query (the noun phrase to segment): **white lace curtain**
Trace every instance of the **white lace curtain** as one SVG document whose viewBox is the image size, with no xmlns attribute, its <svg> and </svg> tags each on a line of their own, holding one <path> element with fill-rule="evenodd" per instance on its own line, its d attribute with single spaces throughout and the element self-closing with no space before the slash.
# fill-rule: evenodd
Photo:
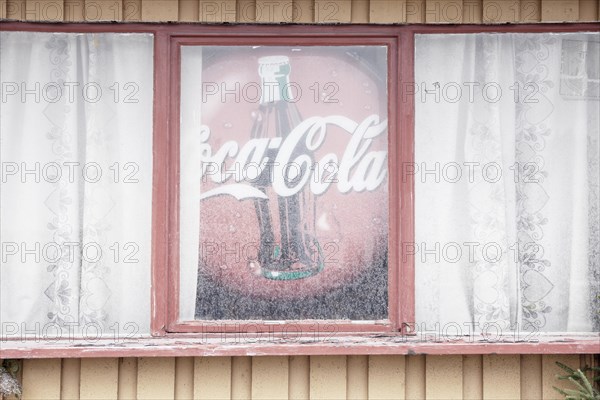
<svg viewBox="0 0 600 400">
<path fill-rule="evenodd" d="M 416 100 L 416 194 L 416 318 L 421 328 L 464 333 L 474 329 L 542 331 L 598 331 L 600 315 L 598 138 L 599 134 L 599 34 L 478 34 L 473 35 L 418 35 L 416 42 L 415 80 L 418 85 Z"/>
<path fill-rule="evenodd" d="M 153 37 L 147 34 L 86 34 L 2 32 L 0 38 L 1 77 L 2 84 L 1 143 L 2 180 L 0 192 L 1 216 L 2 265 L 0 270 L 2 334 L 7 338 L 26 334 L 41 337 L 72 334 L 93 337 L 97 336 L 126 337 L 148 332 L 150 317 L 150 260 L 152 148 Z"/>
</svg>

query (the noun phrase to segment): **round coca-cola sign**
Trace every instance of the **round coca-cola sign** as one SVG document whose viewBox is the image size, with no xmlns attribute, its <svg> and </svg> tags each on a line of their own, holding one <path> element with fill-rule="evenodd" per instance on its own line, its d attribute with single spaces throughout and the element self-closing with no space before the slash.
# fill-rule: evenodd
<svg viewBox="0 0 600 400">
<path fill-rule="evenodd" d="M 197 249 L 190 248 L 191 240 L 182 241 L 181 269 L 188 268 L 184 279 L 195 280 L 194 318 L 199 319 L 387 319 L 388 185 L 388 167 L 387 71 L 386 48 L 381 46 L 281 47 L 222 47 L 204 46 L 182 52 L 182 86 L 192 85 L 182 91 L 181 200 L 186 204 L 179 217 L 185 221 L 187 238 L 197 237 Z M 191 198 L 196 204 L 197 212 L 183 212 L 194 208 Z M 193 250 L 197 252 L 197 258 L 189 256 Z"/>
</svg>

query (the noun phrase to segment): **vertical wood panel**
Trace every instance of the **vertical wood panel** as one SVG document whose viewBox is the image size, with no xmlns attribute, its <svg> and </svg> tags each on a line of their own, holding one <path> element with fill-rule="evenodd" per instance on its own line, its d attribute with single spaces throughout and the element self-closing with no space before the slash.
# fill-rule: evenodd
<svg viewBox="0 0 600 400">
<path fill-rule="evenodd" d="M 123 1 L 121 0 L 86 0 L 86 19 L 93 21 L 122 21 Z M 93 19 L 91 18 L 93 13 Z"/>
<path fill-rule="evenodd" d="M 187 400 L 193 398 L 194 367 L 194 357 L 179 357 L 175 359 L 175 385 L 174 398 L 177 400 Z"/>
<path fill-rule="evenodd" d="M 579 17 L 579 0 L 542 0 L 541 4 L 542 8 L 541 22 L 554 22 L 573 21 L 577 21 Z"/>
<path fill-rule="evenodd" d="M 21 4 L 21 7 L 24 7 L 24 16 L 26 21 L 38 21 L 61 22 L 64 20 L 64 9 L 63 11 L 64 4 L 62 0 L 26 0 L 25 4 Z"/>
<path fill-rule="evenodd" d="M 199 5 L 199 20 L 202 22 L 236 22 L 236 0 L 222 0 L 218 1 L 210 0 L 200 0 Z"/>
<path fill-rule="evenodd" d="M 310 399 L 341 399 L 346 398 L 346 356 L 310 356 Z"/>
<path fill-rule="evenodd" d="M 369 381 L 368 389 L 369 399 L 404 399 L 405 393 L 405 356 L 369 356 L 369 365 L 368 369 Z"/>
<path fill-rule="evenodd" d="M 580 365 L 582 368 L 587 366 L 588 367 L 600 367 L 600 354 L 596 355 L 590 354 L 586 354 L 588 355 L 580 355 Z M 591 383 L 592 382 L 594 375 L 593 371 L 588 371 L 587 370 L 586 375 Z"/>
<path fill-rule="evenodd" d="M 123 400 L 127 399 L 128 400 L 137 398 L 137 366 L 138 362 L 137 358 L 121 358 L 119 361 L 119 376 L 118 399 Z"/>
<path fill-rule="evenodd" d="M 55 22 L 60 22 L 64 21 L 64 0 L 47 0 L 41 3 L 42 16 L 43 20 Z"/>
<path fill-rule="evenodd" d="M 467 355 L 463 357 L 463 398 L 466 399 L 478 400 L 483 398 L 483 360 L 481 355 Z"/>
<path fill-rule="evenodd" d="M 412 356 L 408 356 L 406 360 L 406 384 L 405 399 L 424 399 L 426 394 L 426 384 L 425 380 L 426 372 L 426 359 L 424 355 L 414 355 Z"/>
<path fill-rule="evenodd" d="M 293 18 L 293 7 L 292 0 L 279 0 L 275 1 L 271 0 L 256 0 L 256 21 L 266 23 L 292 22 Z"/>
<path fill-rule="evenodd" d="M 36 399 L 37 400 L 41 399 L 48 400 L 60 399 L 61 373 L 61 359 L 27 359 L 23 361 L 23 380 L 22 382 L 23 390 L 22 400 Z"/>
<path fill-rule="evenodd" d="M 369 0 L 352 0 L 351 9 L 351 23 L 369 23 L 369 19 L 370 7 Z"/>
<path fill-rule="evenodd" d="M 83 17 L 85 21 L 90 22 L 97 22 L 103 20 L 103 12 L 108 13 L 108 11 L 103 9 L 102 4 L 93 0 L 85 0 L 83 6 Z"/>
<path fill-rule="evenodd" d="M 81 359 L 62 359 L 61 382 L 61 400 L 70 400 L 79 399 L 80 385 L 80 377 Z"/>
<path fill-rule="evenodd" d="M 85 0 L 64 0 L 64 21 L 73 22 L 85 21 L 84 14 L 84 6 Z"/>
<path fill-rule="evenodd" d="M 308 356 L 291 356 L 289 359 L 289 378 L 288 382 L 289 388 L 289 399 L 299 400 L 304 399 L 308 399 L 310 395 L 310 361 Z"/>
<path fill-rule="evenodd" d="M 347 399 L 354 399 L 359 400 L 367 398 L 369 385 L 368 376 L 368 356 L 347 356 Z"/>
<path fill-rule="evenodd" d="M 541 0 L 521 0 L 520 7 L 520 22 L 527 22 L 532 23 L 541 21 Z"/>
<path fill-rule="evenodd" d="M 118 394 L 118 358 L 86 358 L 81 360 L 80 383 L 80 399 L 84 400 L 99 399 L 116 399 Z"/>
<path fill-rule="evenodd" d="M 426 399 L 459 399 L 463 397 L 462 382 L 463 376 L 462 356 L 458 355 L 447 356 L 426 356 Z"/>
<path fill-rule="evenodd" d="M 178 5 L 178 15 L 179 21 L 184 22 L 195 22 L 199 20 L 199 0 L 179 0 Z"/>
<path fill-rule="evenodd" d="M 231 396 L 231 357 L 195 357 L 194 378 L 194 399 L 229 399 Z"/>
<path fill-rule="evenodd" d="M 520 18 L 520 0 L 483 0 L 483 23 L 496 23 L 517 22 Z"/>
<path fill-rule="evenodd" d="M 6 6 L 6 15 L 8 19 L 24 20 L 25 0 L 8 0 Z"/>
<path fill-rule="evenodd" d="M 426 5 L 425 0 L 406 0 L 406 23 L 425 23 L 425 11 Z"/>
<path fill-rule="evenodd" d="M 310 23 L 314 21 L 314 0 L 293 0 L 293 8 L 294 6 L 293 13 L 294 11 L 293 18 L 293 22 L 300 23 Z"/>
<path fill-rule="evenodd" d="M 481 0 L 463 0 L 463 23 L 467 23 L 472 24 L 481 23 L 483 19 L 483 8 Z"/>
<path fill-rule="evenodd" d="M 517 355 L 483 355 L 483 398 L 498 400 L 515 398 L 514 399 L 520 398 L 520 357 Z"/>
<path fill-rule="evenodd" d="M 392 1 L 384 0 L 370 0 L 370 23 L 400 23 L 406 21 L 406 0 L 400 0 Z"/>
<path fill-rule="evenodd" d="M 243 400 L 251 398 L 252 392 L 252 357 L 232 357 L 231 374 L 231 400 Z"/>
<path fill-rule="evenodd" d="M 426 0 L 425 18 L 427 23 L 462 23 L 463 7 L 462 0 Z"/>
<path fill-rule="evenodd" d="M 252 357 L 252 399 L 287 399 L 289 394 L 288 389 L 289 372 L 288 367 L 288 357 L 279 356 L 267 357 Z"/>
<path fill-rule="evenodd" d="M 542 355 L 522 355 L 520 362 L 521 393 L 521 399 L 526 400 L 534 400 L 542 398 Z"/>
<path fill-rule="evenodd" d="M 178 5 L 177 1 L 165 0 L 142 0 L 141 9 L 141 17 L 143 21 L 153 22 L 162 21 L 178 21 Z"/>
<path fill-rule="evenodd" d="M 141 21 L 142 15 L 142 0 L 123 0 L 123 17 L 124 21 Z"/>
<path fill-rule="evenodd" d="M 151 400 L 169 400 L 174 398 L 175 358 L 152 357 L 138 358 L 137 395 L 138 399 Z"/>
<path fill-rule="evenodd" d="M 562 395 L 552 388 L 555 386 L 561 388 L 572 388 L 571 383 L 567 381 L 556 379 L 556 375 L 564 375 L 564 371 L 556 365 L 557 361 L 569 366 L 570 367 L 575 369 L 580 367 L 579 359 L 579 355 L 542 355 L 542 393 L 543 399 L 555 399 L 559 400 L 564 398 Z"/>
<path fill-rule="evenodd" d="M 256 21 L 256 5 L 254 0 L 237 0 L 236 7 L 236 16 L 237 22 L 243 22 L 247 23 Z"/>
<path fill-rule="evenodd" d="M 351 2 L 346 0 L 314 0 L 314 21 L 318 23 L 346 23 L 351 22 Z"/>
<path fill-rule="evenodd" d="M 579 0 L 579 16 L 578 20 L 583 22 L 584 21 L 596 21 L 599 17 L 599 13 L 600 1 L 596 0 Z"/>
<path fill-rule="evenodd" d="M 7 18 L 6 13 L 7 0 L 0 0 L 0 19 L 2 19 Z"/>
</svg>

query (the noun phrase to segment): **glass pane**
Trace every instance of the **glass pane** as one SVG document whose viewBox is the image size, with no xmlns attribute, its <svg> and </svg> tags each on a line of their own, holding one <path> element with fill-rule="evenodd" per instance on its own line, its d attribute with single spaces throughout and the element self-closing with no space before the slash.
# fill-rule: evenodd
<svg viewBox="0 0 600 400">
<path fill-rule="evenodd" d="M 152 180 L 153 44 L 152 34 L 100 34 L 1 32 L 0 37 L 0 54 L 2 86 L 2 104 L 0 108 L 2 177 L 0 195 L 0 235 L 2 240 L 1 305 L 2 334 L 7 338 L 25 336 L 40 340 L 57 336 L 66 339 L 79 335 L 92 340 L 102 336 L 120 339 L 149 333 L 150 311 Z"/>
<path fill-rule="evenodd" d="M 181 271 L 180 316 L 182 320 L 260 319 L 265 320 L 329 319 L 378 320 L 388 317 L 387 273 L 388 229 L 387 129 L 387 48 L 382 46 L 281 47 L 252 46 L 183 46 L 182 51 L 181 137 L 180 266 Z"/>
<path fill-rule="evenodd" d="M 599 33 L 563 33 L 559 34 L 496 34 L 418 35 L 416 39 L 415 77 L 417 82 L 415 144 L 416 165 L 410 166 L 415 175 L 416 221 L 416 317 L 420 328 L 466 334 L 475 331 L 498 333 L 513 331 L 524 332 L 524 339 L 532 332 L 587 332 L 600 330 L 599 134 L 598 65 Z"/>
</svg>

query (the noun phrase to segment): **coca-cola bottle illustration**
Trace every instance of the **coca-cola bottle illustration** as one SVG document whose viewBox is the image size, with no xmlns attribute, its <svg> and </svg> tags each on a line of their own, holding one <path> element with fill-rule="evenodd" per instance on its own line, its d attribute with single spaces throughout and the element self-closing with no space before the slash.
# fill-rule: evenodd
<svg viewBox="0 0 600 400">
<path fill-rule="evenodd" d="M 296 194 L 285 197 L 277 195 L 272 188 L 274 173 L 284 173 L 283 179 L 288 186 L 295 186 L 310 166 L 289 165 L 274 167 L 278 149 L 268 149 L 267 153 L 268 161 L 257 178 L 251 180 L 251 184 L 267 195 L 265 199 L 254 199 L 260 237 L 258 251 L 258 259 L 249 261 L 248 265 L 255 274 L 274 280 L 292 280 L 310 277 L 323 270 L 323 253 L 315 235 L 316 199 L 307 185 Z M 250 134 L 253 139 L 268 138 L 281 138 L 282 142 L 301 121 L 301 117 L 292 94 L 289 76 L 291 69 L 289 58 L 285 56 L 269 56 L 258 59 L 260 74 L 262 85 L 262 92 L 259 106 L 254 115 L 254 123 Z M 307 148 L 299 145 L 292 155 L 292 159 L 301 154 L 306 154 L 312 157 Z"/>
</svg>

